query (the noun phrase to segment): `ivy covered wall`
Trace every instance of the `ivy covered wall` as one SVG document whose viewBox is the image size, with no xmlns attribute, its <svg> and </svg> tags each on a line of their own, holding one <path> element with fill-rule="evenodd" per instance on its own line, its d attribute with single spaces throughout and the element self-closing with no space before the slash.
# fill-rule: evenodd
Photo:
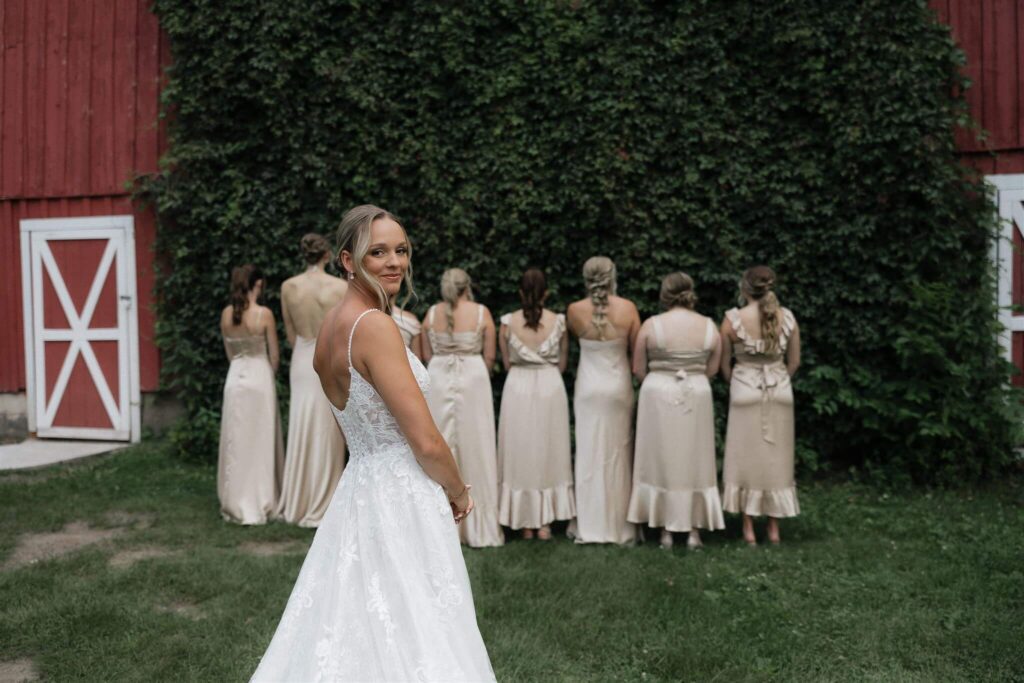
<svg viewBox="0 0 1024 683">
<path fill-rule="evenodd" d="M 645 316 L 656 312 L 659 277 L 679 268 L 697 279 L 701 311 L 718 319 L 736 301 L 738 275 L 748 265 L 767 262 L 779 272 L 779 297 L 801 320 L 805 364 L 796 380 L 800 471 L 853 468 L 894 482 L 953 482 L 991 476 L 1009 463 L 1017 426 L 997 342 L 988 249 L 996 218 L 983 187 L 955 163 L 952 128 L 964 119 L 959 51 L 922 0 L 615 2 L 494 0 L 472 3 L 339 0 L 156 0 L 155 8 L 174 48 L 165 101 L 173 123 L 164 173 L 145 182 L 141 190 L 159 209 L 159 247 L 170 267 L 160 275 L 159 337 L 166 383 L 181 395 L 191 417 L 176 430 L 176 444 L 191 458 L 214 459 L 225 361 L 216 323 L 231 266 L 251 260 L 268 274 L 272 307 L 280 281 L 300 270 L 297 239 L 308 230 L 332 233 L 346 207 L 367 201 L 401 215 L 414 243 L 419 314 L 437 297 L 440 272 L 455 264 L 468 270 L 479 285 L 479 298 L 497 314 L 514 308 L 517 277 L 528 264 L 546 267 L 556 310 L 582 295 L 580 265 L 592 254 L 609 254 L 618 264 L 620 293 L 635 300 Z"/>
</svg>

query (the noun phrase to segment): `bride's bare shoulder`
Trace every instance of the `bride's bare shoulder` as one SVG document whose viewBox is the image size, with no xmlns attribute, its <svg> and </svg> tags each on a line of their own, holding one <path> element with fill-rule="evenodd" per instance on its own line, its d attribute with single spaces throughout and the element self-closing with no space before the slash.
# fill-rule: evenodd
<svg viewBox="0 0 1024 683">
<path fill-rule="evenodd" d="M 392 348 L 397 341 L 399 350 L 404 350 L 405 346 L 396 322 L 387 314 L 377 310 L 371 310 L 364 315 L 360 314 L 355 316 L 347 327 L 351 330 L 354 325 L 355 329 L 352 341 L 355 350 L 368 339 L 371 343 L 364 345 L 363 351 L 375 354 L 379 351 L 390 352 L 396 350 Z"/>
</svg>

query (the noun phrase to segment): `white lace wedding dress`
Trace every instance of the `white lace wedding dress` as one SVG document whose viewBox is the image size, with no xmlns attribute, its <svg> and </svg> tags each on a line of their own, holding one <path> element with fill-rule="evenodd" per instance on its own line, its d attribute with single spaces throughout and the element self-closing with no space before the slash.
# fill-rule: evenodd
<svg viewBox="0 0 1024 683">
<path fill-rule="evenodd" d="M 272 641 L 251 681 L 494 681 L 494 675 L 477 625 L 470 585 L 451 509 L 443 489 L 422 470 L 391 413 L 371 384 L 351 366 L 351 344 L 356 325 L 368 311 L 358 317 L 349 339 L 350 391 L 345 410 L 333 409 L 348 442 L 350 458 L 335 494 L 317 532 Z M 422 391 L 429 392 L 429 374 L 417 358 L 407 350 L 407 356 Z"/>
</svg>

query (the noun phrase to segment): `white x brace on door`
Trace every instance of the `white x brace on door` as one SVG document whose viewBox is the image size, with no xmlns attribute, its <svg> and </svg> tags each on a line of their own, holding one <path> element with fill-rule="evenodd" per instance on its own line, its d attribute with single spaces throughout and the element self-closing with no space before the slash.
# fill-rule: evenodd
<svg viewBox="0 0 1024 683">
<path fill-rule="evenodd" d="M 139 441 L 140 436 L 139 363 L 133 216 L 78 217 L 21 220 L 22 273 L 27 381 L 30 429 L 43 437 Z"/>
</svg>

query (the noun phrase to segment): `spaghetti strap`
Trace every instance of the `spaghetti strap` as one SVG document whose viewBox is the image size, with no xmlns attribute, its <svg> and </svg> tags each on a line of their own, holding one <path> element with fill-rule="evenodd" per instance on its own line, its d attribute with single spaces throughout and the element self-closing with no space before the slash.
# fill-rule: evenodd
<svg viewBox="0 0 1024 683">
<path fill-rule="evenodd" d="M 428 328 L 432 328 L 433 324 L 434 316 L 434 311 L 436 307 L 436 304 L 431 306 L 428 312 L 426 320 Z"/>
<path fill-rule="evenodd" d="M 480 333 L 479 332 L 481 328 L 483 320 L 483 315 L 484 307 L 482 304 L 478 304 L 478 313 L 476 325 L 476 332 Z"/>
<path fill-rule="evenodd" d="M 348 342 L 347 354 L 348 356 L 348 366 L 350 370 L 353 368 L 352 361 L 352 342 L 354 337 L 354 333 L 358 324 L 364 316 L 371 312 L 375 311 L 380 312 L 380 309 L 374 308 L 366 310 L 357 317 L 350 331 Z"/>
</svg>

